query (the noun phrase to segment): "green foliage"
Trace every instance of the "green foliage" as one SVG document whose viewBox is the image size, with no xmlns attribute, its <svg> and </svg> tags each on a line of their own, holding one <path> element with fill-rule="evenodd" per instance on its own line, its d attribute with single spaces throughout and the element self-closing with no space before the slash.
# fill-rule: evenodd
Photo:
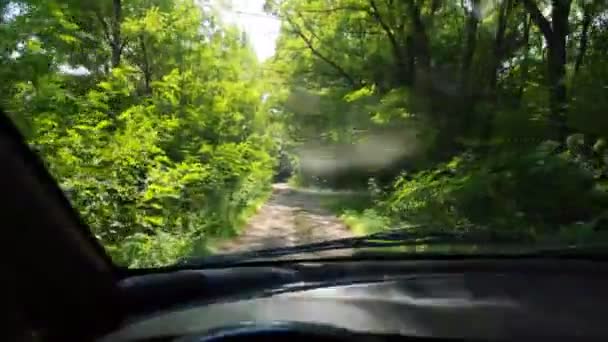
<svg viewBox="0 0 608 342">
<path fill-rule="evenodd" d="M 571 124 L 577 131 L 591 133 L 596 135 L 605 137 L 608 130 L 608 119 L 606 115 L 606 108 L 608 108 L 608 68 L 605 62 L 599 59 L 589 59 L 587 66 L 578 74 L 573 82 L 572 94 L 571 113 L 569 120 Z"/>
<path fill-rule="evenodd" d="M 377 209 L 369 208 L 361 211 L 348 210 L 340 215 L 340 219 L 357 235 L 364 235 L 376 233 L 391 228 L 391 223 L 388 217 L 379 213 Z"/>
<path fill-rule="evenodd" d="M 297 184 L 364 189 L 372 181 L 373 203 L 338 206 L 345 219 L 367 232 L 415 221 L 447 229 L 519 229 L 529 235 L 550 230 L 569 239 L 593 235 L 606 207 L 608 88 L 606 6 L 601 1 L 581 2 L 559 11 L 549 11 L 549 1 L 452 2 L 448 1 L 304 0 L 267 1 L 264 7 L 282 21 L 274 57 L 260 65 L 242 32 L 221 22 L 212 9 L 193 0 L 103 0 L 90 4 L 72 0 L 18 0 L 1 2 L 0 47 L 1 104 L 34 147 L 83 217 L 118 262 L 136 267 L 169 264 L 185 254 L 206 252 L 207 241 L 236 234 L 245 216 L 266 196 L 273 178 L 292 176 Z M 542 30 L 543 21 L 529 12 L 546 14 L 546 22 L 568 24 L 560 30 Z M 565 12 L 565 18 L 548 17 Z M 315 151 L 302 158 L 302 151 Z M 586 30 L 583 18 L 590 18 Z"/>
<path fill-rule="evenodd" d="M 251 47 L 241 43 L 239 32 L 218 22 L 214 14 L 203 10 L 190 0 L 145 1 L 123 0 L 122 17 L 116 18 L 112 9 L 116 2 L 104 1 L 87 9 L 69 1 L 54 1 L 46 5 L 33 1 L 22 1 L 23 9 L 0 33 L 11 36 L 13 47 L 20 52 L 16 60 L 4 55 L 0 69 L 3 75 L 22 65 L 29 73 L 9 76 L 12 82 L 3 85 L 9 95 L 2 102 L 34 148 L 39 152 L 71 201 L 117 263 L 132 267 L 148 267 L 170 264 L 187 255 L 206 253 L 208 240 L 235 234 L 243 220 L 269 191 L 275 165 L 276 142 L 265 128 L 271 124 L 262 104 L 264 84 L 259 81 L 257 63 Z M 70 75 L 60 70 L 67 65 L 71 67 L 84 66 L 88 71 L 80 75 Z M 27 16 L 46 21 L 49 25 L 41 36 L 39 23 L 26 21 Z M 113 25 L 121 26 L 120 32 L 108 28 Z M 94 57 L 81 53 L 87 48 Z M 115 48 L 117 43 L 123 45 L 120 51 Z M 22 48 L 19 39 L 26 39 Z"/>
<path fill-rule="evenodd" d="M 562 10 L 565 18 L 553 18 L 547 1 L 530 1 L 470 2 L 337 0 L 332 2 L 287 0 L 279 2 L 268 1 L 268 10 L 280 14 L 284 20 L 275 58 L 270 65 L 282 75 L 283 89 L 276 101 L 290 124 L 290 135 L 304 150 L 319 146 L 319 160 L 327 154 L 335 159 L 335 166 L 307 167 L 311 156 L 299 160 L 295 180 L 301 185 L 315 185 L 359 189 L 373 177 L 376 202 L 364 209 L 333 208 L 350 224 L 362 231 L 373 231 L 380 227 L 410 225 L 417 222 L 434 229 L 463 229 L 516 230 L 529 236 L 551 232 L 568 240 L 575 236 L 593 236 L 596 230 L 586 226 L 605 211 L 608 168 L 606 143 L 608 99 L 606 52 L 606 5 L 599 1 L 575 2 Z M 374 150 L 360 148 L 370 137 L 394 135 L 401 138 L 384 140 L 398 155 L 384 163 L 363 166 L 356 161 L 382 154 L 386 146 L 376 146 Z M 540 29 L 544 21 L 530 13 L 543 13 L 547 22 L 566 22 L 567 37 L 558 37 L 556 32 Z M 563 38 L 565 45 L 546 44 Z M 552 60 L 555 55 L 568 56 L 562 61 Z M 585 15 L 589 19 L 587 30 L 581 20 Z"/>
<path fill-rule="evenodd" d="M 589 173 L 566 154 L 558 155 L 542 145 L 523 154 L 506 152 L 490 158 L 480 159 L 470 154 L 461 155 L 435 168 L 397 179 L 390 194 L 383 200 L 380 206 L 394 221 L 423 223 L 431 229 L 489 229 L 521 232 L 531 236 L 549 231 L 557 232 L 558 227 L 585 221 L 602 213 L 607 194 L 597 190 Z"/>
<path fill-rule="evenodd" d="M 192 253 L 192 241 L 187 238 L 177 235 L 160 232 L 154 235 L 150 235 L 141 233 L 136 233 L 126 238 L 118 245 L 111 245 L 106 248 L 115 263 L 133 268 L 154 267 L 161 265 L 170 265 L 184 256 Z"/>
</svg>

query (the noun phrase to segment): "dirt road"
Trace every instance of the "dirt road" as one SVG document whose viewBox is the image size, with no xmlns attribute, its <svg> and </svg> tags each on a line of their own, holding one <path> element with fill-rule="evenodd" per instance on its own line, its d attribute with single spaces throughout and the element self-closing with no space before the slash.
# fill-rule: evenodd
<svg viewBox="0 0 608 342">
<path fill-rule="evenodd" d="M 229 253 L 256 250 L 270 248 L 291 246 L 333 239 L 344 238 L 353 236 L 347 227 L 333 214 L 321 206 L 324 197 L 336 194 L 327 192 L 303 189 L 294 189 L 285 184 L 274 184 L 273 192 L 269 200 L 250 221 L 239 236 L 218 246 L 217 253 Z"/>
</svg>

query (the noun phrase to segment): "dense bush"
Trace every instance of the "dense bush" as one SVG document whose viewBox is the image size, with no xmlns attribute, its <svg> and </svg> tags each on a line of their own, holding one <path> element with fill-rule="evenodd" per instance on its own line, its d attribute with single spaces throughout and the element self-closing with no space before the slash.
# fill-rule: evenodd
<svg viewBox="0 0 608 342">
<path fill-rule="evenodd" d="M 380 206 L 387 215 L 397 222 L 417 222 L 429 225 L 429 229 L 487 229 L 520 232 L 531 235 L 551 231 L 556 232 L 563 226 L 585 221 L 602 214 L 606 207 L 606 193 L 596 187 L 591 173 L 574 160 L 570 151 L 558 154 L 551 145 L 545 143 L 524 153 L 502 152 L 488 158 L 477 158 L 474 154 L 466 153 L 436 167 L 410 175 L 403 175 L 397 179 L 392 190 L 381 202 Z"/>
<path fill-rule="evenodd" d="M 164 264 L 173 262 L 209 237 L 228 236 L 235 233 L 238 216 L 269 190 L 274 162 L 269 152 L 268 138 L 258 135 L 244 136 L 243 141 L 210 144 L 202 140 L 199 154 L 187 155 L 181 161 L 170 157 L 164 145 L 169 143 L 181 123 L 175 116 L 161 116 L 158 108 L 162 99 L 152 95 L 145 105 L 137 104 L 125 109 L 113 120 L 104 119 L 104 113 L 84 114 L 88 108 L 105 106 L 111 99 L 101 103 L 91 95 L 97 91 L 93 89 L 75 110 L 81 115 L 74 115 L 73 123 L 58 127 L 51 116 L 34 117 L 33 124 L 37 129 L 31 142 L 42 154 L 52 172 L 96 235 L 120 261 L 133 266 L 151 266 L 158 263 Z M 51 125 L 50 130 L 43 129 L 44 125 Z"/>
</svg>

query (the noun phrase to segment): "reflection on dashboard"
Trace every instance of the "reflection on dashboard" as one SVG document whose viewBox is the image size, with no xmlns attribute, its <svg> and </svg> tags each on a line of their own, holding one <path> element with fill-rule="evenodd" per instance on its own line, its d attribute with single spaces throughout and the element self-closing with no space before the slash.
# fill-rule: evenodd
<svg viewBox="0 0 608 342">
<path fill-rule="evenodd" d="M 557 275 L 533 276 L 478 273 L 480 274 L 422 275 L 400 279 L 335 286 L 298 290 L 292 284 L 287 292 L 277 290 L 269 294 L 247 299 L 229 298 L 211 303 L 193 303 L 187 307 L 163 312 L 134 321 L 117 332 L 106 337 L 104 341 L 127 340 L 177 336 L 216 336 L 211 333 L 220 331 L 220 337 L 243 333 L 266 336 L 270 327 L 273 334 L 293 334 L 287 327 L 306 327 L 306 333 L 326 331 L 360 334 L 398 335 L 416 337 L 483 339 L 499 339 L 538 336 L 565 336 L 576 337 L 578 331 L 585 331 L 586 336 L 605 336 L 602 309 L 597 307 L 597 299 L 602 297 L 608 282 L 599 280 L 590 285 L 584 277 Z M 531 283 L 544 289 L 542 293 L 527 291 Z M 558 288 L 550 286 L 556 282 L 562 285 Z M 240 327 L 231 332 L 226 327 Z M 579 295 L 584 288 L 586 296 Z M 322 329 L 309 329 L 312 327 L 326 327 Z"/>
</svg>

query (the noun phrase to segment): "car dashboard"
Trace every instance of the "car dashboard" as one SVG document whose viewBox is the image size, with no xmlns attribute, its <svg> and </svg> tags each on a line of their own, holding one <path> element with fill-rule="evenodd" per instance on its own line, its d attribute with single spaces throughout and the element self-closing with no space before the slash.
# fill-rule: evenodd
<svg viewBox="0 0 608 342">
<path fill-rule="evenodd" d="M 604 321 L 608 313 L 607 296 L 608 281 L 605 263 L 574 260 L 465 260 L 461 261 L 404 261 L 319 263 L 311 262 L 285 263 L 281 265 L 236 267 L 205 270 L 185 270 L 167 274 L 136 276 L 122 282 L 123 291 L 130 294 L 133 307 L 141 307 L 142 313 L 133 315 L 121 328 L 105 336 L 101 341 L 135 341 L 158 340 L 227 342 L 240 340 L 273 339 L 311 339 L 324 341 L 389 340 L 402 338 L 428 340 L 508 340 L 524 338 L 606 338 L 608 334 Z"/>
</svg>

